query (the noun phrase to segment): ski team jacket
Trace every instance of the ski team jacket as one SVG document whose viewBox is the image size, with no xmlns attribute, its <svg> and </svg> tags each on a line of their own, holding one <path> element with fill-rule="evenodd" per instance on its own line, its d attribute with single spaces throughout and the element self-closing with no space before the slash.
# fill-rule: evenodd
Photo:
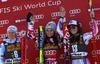
<svg viewBox="0 0 100 64">
<path fill-rule="evenodd" d="M 84 34 L 80 36 L 82 37 L 80 37 L 82 41 L 81 40 L 82 44 L 81 45 L 75 44 L 70 44 L 70 48 L 72 59 L 78 59 L 83 58 L 87 58 L 88 55 L 87 50 L 87 45 L 89 44 L 89 40 L 93 37 L 92 34 L 92 30 L 91 32 L 84 33 Z M 57 29 L 58 34 L 59 33 L 62 38 L 63 36 L 62 23 L 66 21 L 66 19 L 64 18 L 60 18 L 58 22 Z M 93 33 L 94 31 L 94 37 L 98 32 L 98 27 L 94 19 L 93 20 L 94 28 Z M 75 57 L 80 57 L 78 58 Z M 84 48 L 81 48 L 82 47 Z M 86 47 L 86 48 L 85 49 L 85 47 Z"/>
</svg>

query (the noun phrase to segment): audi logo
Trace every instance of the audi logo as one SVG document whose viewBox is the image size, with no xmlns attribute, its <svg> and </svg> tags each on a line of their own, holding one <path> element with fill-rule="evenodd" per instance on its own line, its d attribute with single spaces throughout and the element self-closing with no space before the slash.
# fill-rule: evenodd
<svg viewBox="0 0 100 64">
<path fill-rule="evenodd" d="M 39 50 L 38 45 L 39 47 L 38 43 L 35 43 L 35 46 L 36 50 Z"/>
<path fill-rule="evenodd" d="M 0 34 L 0 41 L 2 41 L 6 36 L 7 38 L 7 34 Z"/>
<path fill-rule="evenodd" d="M 80 27 L 82 27 L 82 23 L 79 23 Z"/>
<path fill-rule="evenodd" d="M 0 34 L 1 39 L 2 38 L 4 38 L 8 35 L 6 34 Z"/>
<path fill-rule="evenodd" d="M 97 20 L 96 22 L 99 26 L 100 24 L 100 20 Z"/>
<path fill-rule="evenodd" d="M 60 16 L 60 13 L 58 12 L 54 12 L 52 13 L 51 14 L 52 17 Z"/>
<path fill-rule="evenodd" d="M 48 50 L 43 53 L 46 55 L 56 55 L 57 51 L 56 53 L 56 50 Z"/>
<path fill-rule="evenodd" d="M 70 14 L 76 14 L 81 13 L 81 9 L 72 9 L 74 10 L 70 10 L 69 13 Z"/>
<path fill-rule="evenodd" d="M 44 15 L 42 14 L 38 15 L 33 16 L 36 18 L 34 19 L 43 19 L 44 17 Z"/>
<path fill-rule="evenodd" d="M 94 50 L 90 53 L 92 53 L 93 57 L 97 57 L 95 56 L 100 54 L 100 50 Z"/>
<path fill-rule="evenodd" d="M 96 35 L 95 38 L 95 40 L 99 40 L 100 39 L 100 35 Z"/>
<path fill-rule="evenodd" d="M 37 63 L 39 61 L 39 57 L 38 57 L 35 59 Z"/>
<path fill-rule="evenodd" d="M 26 49 L 28 49 L 28 45 L 26 45 Z"/>
<path fill-rule="evenodd" d="M 28 59 L 24 60 L 27 62 L 25 63 L 29 63 L 29 60 Z"/>
<path fill-rule="evenodd" d="M 38 33 L 38 29 L 34 29 L 34 33 Z"/>
<path fill-rule="evenodd" d="M 96 42 L 98 40 L 100 40 L 100 35 L 96 35 L 95 37 L 94 35 L 95 41 Z M 92 44 L 93 42 L 93 37 L 91 40 Z"/>
<path fill-rule="evenodd" d="M 1 20 L 0 23 L 0 25 L 4 24 L 8 24 L 9 22 L 9 20 Z"/>
<path fill-rule="evenodd" d="M 38 29 L 34 29 L 34 35 L 37 36 L 38 36 Z"/>
</svg>

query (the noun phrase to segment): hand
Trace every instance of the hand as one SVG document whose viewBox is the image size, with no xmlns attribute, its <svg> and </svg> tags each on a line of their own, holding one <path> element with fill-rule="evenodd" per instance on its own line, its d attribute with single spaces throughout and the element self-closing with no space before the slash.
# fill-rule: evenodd
<svg viewBox="0 0 100 64">
<path fill-rule="evenodd" d="M 95 15 L 94 11 L 91 11 L 90 13 L 90 17 L 93 18 L 95 17 Z"/>
<path fill-rule="evenodd" d="M 66 13 L 66 12 L 65 8 L 61 6 L 60 9 L 60 17 L 64 17 Z"/>
</svg>

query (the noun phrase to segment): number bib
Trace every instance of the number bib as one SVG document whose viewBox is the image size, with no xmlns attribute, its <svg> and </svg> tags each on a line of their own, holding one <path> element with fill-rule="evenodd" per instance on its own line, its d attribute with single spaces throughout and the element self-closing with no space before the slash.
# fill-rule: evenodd
<svg viewBox="0 0 100 64">
<path fill-rule="evenodd" d="M 70 48 L 72 59 L 78 59 L 83 58 L 87 58 L 88 53 L 87 52 L 87 45 L 85 45 L 85 43 L 82 38 L 81 36 L 80 38 L 80 42 L 78 43 L 79 42 L 72 43 L 70 44 Z"/>
<path fill-rule="evenodd" d="M 11 63 L 13 58 L 14 62 L 15 63 L 21 62 L 21 44 L 18 42 L 14 42 L 16 43 L 5 43 L 5 63 Z"/>
</svg>

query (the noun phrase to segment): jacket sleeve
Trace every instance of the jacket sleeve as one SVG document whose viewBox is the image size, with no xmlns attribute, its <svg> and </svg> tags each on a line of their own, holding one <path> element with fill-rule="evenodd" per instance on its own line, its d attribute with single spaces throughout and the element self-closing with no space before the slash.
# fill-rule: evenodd
<svg viewBox="0 0 100 64">
<path fill-rule="evenodd" d="M 66 22 L 66 18 L 60 18 L 57 25 L 57 32 L 59 33 L 60 37 L 63 37 L 63 23 Z"/>
<path fill-rule="evenodd" d="M 93 31 L 89 32 L 88 32 L 84 34 L 83 33 L 83 38 L 85 42 L 86 45 L 88 45 L 90 39 L 93 38 L 93 33 L 94 31 L 94 37 L 98 32 L 98 27 L 96 22 L 93 18 L 93 27 L 94 27 Z"/>
<path fill-rule="evenodd" d="M 0 48 L 0 64 L 4 64 L 3 58 L 4 56 L 5 51 L 5 47 L 3 43 L 1 43 Z"/>
</svg>

